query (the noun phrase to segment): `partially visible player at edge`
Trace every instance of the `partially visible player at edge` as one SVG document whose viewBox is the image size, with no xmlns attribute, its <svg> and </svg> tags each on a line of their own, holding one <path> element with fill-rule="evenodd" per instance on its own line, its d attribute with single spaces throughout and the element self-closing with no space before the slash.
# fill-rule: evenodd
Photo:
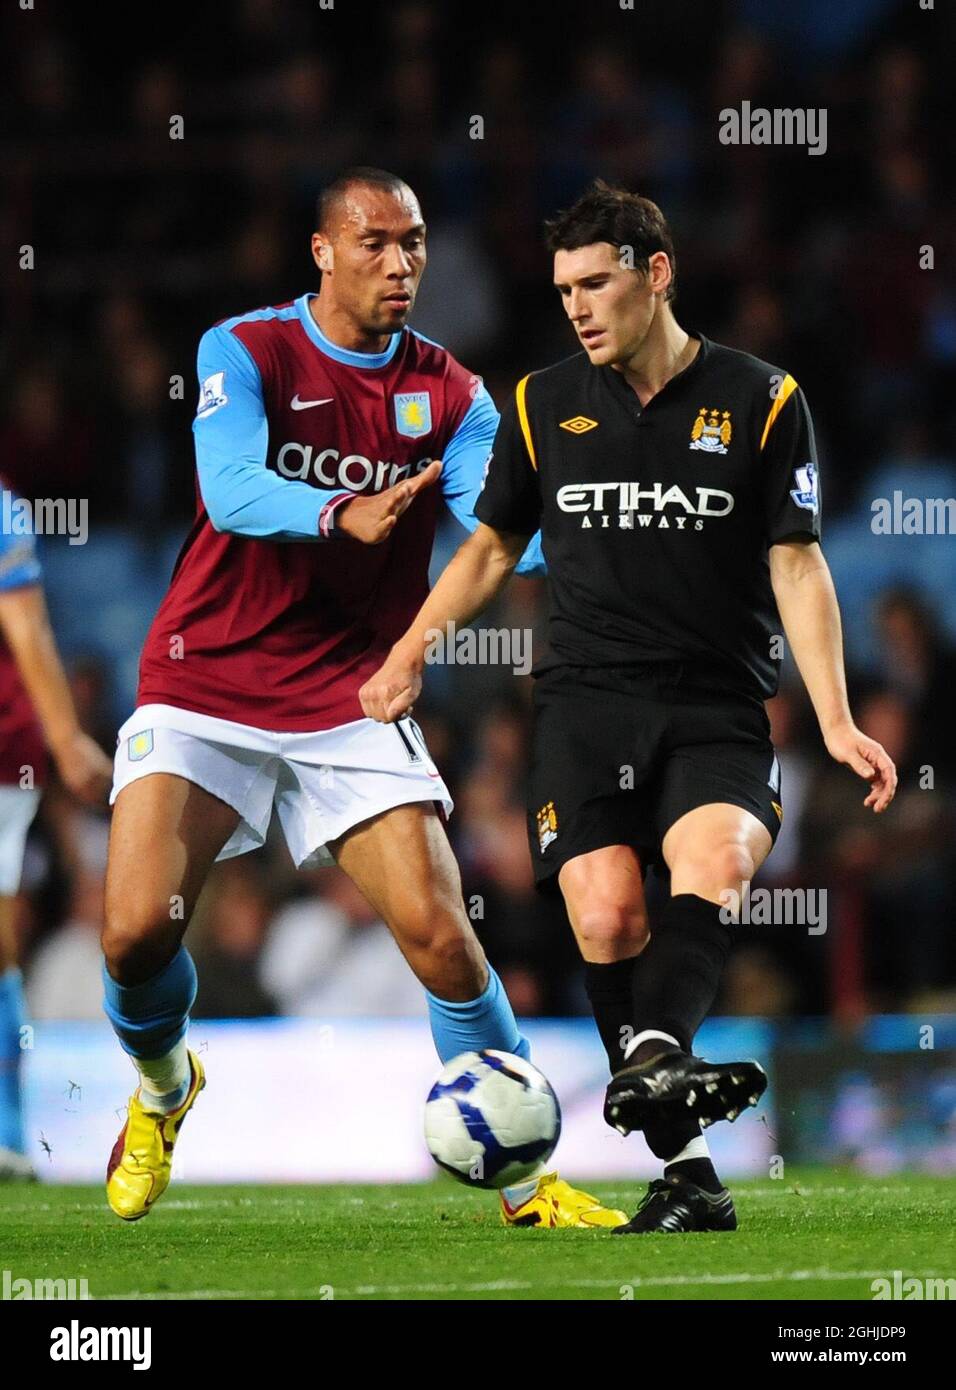
<svg viewBox="0 0 956 1390">
<path fill-rule="evenodd" d="M 64 787 L 90 805 L 105 805 L 109 788 L 110 761 L 93 739 L 82 730 L 49 622 L 34 536 L 27 531 L 23 512 L 17 511 L 17 532 L 0 530 L 0 1180 L 30 1179 L 36 1175 L 26 1149 L 21 1107 L 21 1030 L 26 1021 L 14 921 L 15 896 L 19 889 L 28 831 L 38 809 L 51 753 Z M 4 516 L 14 516 L 15 496 L 0 478 L 0 500 Z"/>
<path fill-rule="evenodd" d="M 176 1134 L 206 1080 L 199 1059 L 185 1044 L 197 974 L 181 939 L 212 863 L 262 846 L 274 810 L 297 866 L 337 862 L 380 913 L 426 992 L 434 1042 L 443 1062 L 467 1050 L 489 1048 L 529 1056 L 501 982 L 488 964 L 464 909 L 458 869 L 441 820 L 453 803 L 416 725 L 408 718 L 388 730 L 363 715 L 357 694 L 424 600 L 440 495 L 468 528 L 498 416 L 487 392 L 446 350 L 406 328 L 425 263 L 425 228 L 417 199 L 402 179 L 360 167 L 343 174 L 320 196 L 311 253 L 321 274 L 319 293 L 226 320 L 204 334 L 198 352 L 200 399 L 194 427 L 198 481 L 197 516 L 143 650 L 136 711 L 119 732 L 103 933 L 105 1010 L 141 1078 L 108 1165 L 107 1196 L 114 1213 L 130 1221 L 146 1215 L 168 1184 Z M 627 1218 L 543 1171 L 501 1197 L 505 1222 L 549 1226 L 617 1225 Z M 520 568 L 541 564 L 535 541 Z"/>
<path fill-rule="evenodd" d="M 549 657 L 534 671 L 536 716 L 528 830 L 539 886 L 559 884 L 585 964 L 586 985 L 612 1072 L 604 1117 L 624 1134 L 639 1129 L 665 1168 L 622 1233 L 736 1229 L 733 1201 L 715 1171 L 701 1127 L 757 1102 L 767 1080 L 758 1063 L 709 1064 L 691 1054 L 694 1035 L 713 1003 L 733 934 L 730 913 L 772 848 L 783 815 L 779 774 L 763 702 L 777 689 L 780 621 L 814 707 L 829 755 L 871 783 L 864 804 L 880 814 L 894 797 L 897 772 L 883 748 L 855 727 L 847 701 L 839 608 L 821 548 L 818 467 L 808 407 L 794 379 L 781 369 L 682 329 L 673 315 L 675 259 L 669 228 L 656 204 L 600 182 L 548 226 L 554 281 L 584 352 L 523 379 L 502 417 L 476 513 L 482 523 L 452 559 L 414 623 L 361 694 L 366 713 L 385 722 L 405 716 L 419 693 L 428 632 L 470 622 L 506 583 L 531 534 L 540 529 L 550 581 Z M 655 859 L 669 870 L 671 895 L 653 936 L 648 931 L 642 876 Z"/>
</svg>

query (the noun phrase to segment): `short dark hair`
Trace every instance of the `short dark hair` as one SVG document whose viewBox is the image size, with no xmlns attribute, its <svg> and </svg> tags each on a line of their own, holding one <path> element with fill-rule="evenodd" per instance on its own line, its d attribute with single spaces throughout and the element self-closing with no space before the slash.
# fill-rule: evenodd
<svg viewBox="0 0 956 1390">
<path fill-rule="evenodd" d="M 660 208 L 651 200 L 597 179 L 573 205 L 545 223 L 546 245 L 552 254 L 559 250 L 575 250 L 595 243 L 606 242 L 618 248 L 628 247 L 632 251 L 634 268 L 649 272 L 649 256 L 661 251 L 667 254 L 673 275 L 665 298 L 673 301 L 676 285 L 676 259 L 670 229 Z"/>
<path fill-rule="evenodd" d="M 397 194 L 407 186 L 405 180 L 394 174 L 376 167 L 359 165 L 346 168 L 321 190 L 318 196 L 316 206 L 316 230 L 325 231 L 332 210 L 337 201 L 352 187 L 359 185 L 376 187 Z"/>
</svg>

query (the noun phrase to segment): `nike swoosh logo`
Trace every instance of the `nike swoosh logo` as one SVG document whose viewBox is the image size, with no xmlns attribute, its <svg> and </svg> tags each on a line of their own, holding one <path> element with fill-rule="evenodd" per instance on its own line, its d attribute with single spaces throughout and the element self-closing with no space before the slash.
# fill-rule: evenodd
<svg viewBox="0 0 956 1390">
<path fill-rule="evenodd" d="M 334 398 L 326 398 L 321 400 L 301 401 L 297 393 L 292 399 L 290 403 L 292 409 L 296 411 L 307 409 L 324 404 L 333 402 Z"/>
</svg>

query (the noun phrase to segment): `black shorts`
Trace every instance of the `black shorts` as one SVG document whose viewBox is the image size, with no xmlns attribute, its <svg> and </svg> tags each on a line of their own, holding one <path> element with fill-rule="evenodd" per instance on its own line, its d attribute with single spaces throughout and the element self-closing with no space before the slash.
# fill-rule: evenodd
<svg viewBox="0 0 956 1390">
<path fill-rule="evenodd" d="M 540 888 L 557 888 L 556 875 L 566 861 L 596 849 L 617 844 L 632 845 L 645 866 L 661 859 L 661 844 L 668 829 L 688 811 L 713 802 L 731 803 L 752 812 L 775 840 L 782 820 L 779 765 L 769 734 L 769 721 L 762 703 L 746 697 L 688 688 L 679 678 L 625 668 L 593 669 L 563 666 L 548 671 L 535 680 L 534 701 L 536 714 L 529 793 L 528 830 L 536 881 Z"/>
</svg>

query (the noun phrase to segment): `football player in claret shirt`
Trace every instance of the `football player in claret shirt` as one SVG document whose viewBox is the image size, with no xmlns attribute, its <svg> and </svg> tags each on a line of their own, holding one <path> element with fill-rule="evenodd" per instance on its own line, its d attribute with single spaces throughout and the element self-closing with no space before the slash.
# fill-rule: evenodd
<svg viewBox="0 0 956 1390">
<path fill-rule="evenodd" d="M 82 729 L 49 622 L 36 543 L 20 501 L 0 477 L 0 514 L 5 524 L 0 524 L 0 1181 L 32 1178 L 35 1173 L 27 1152 L 22 1121 L 20 1074 L 22 1031 L 26 1018 L 14 925 L 15 896 L 19 890 L 28 831 L 38 809 L 50 756 L 65 788 L 89 805 L 105 806 L 110 780 L 110 759 Z"/>
<path fill-rule="evenodd" d="M 505 584 L 530 535 L 540 529 L 548 569 L 550 654 L 535 670 L 535 735 L 529 809 L 529 839 L 539 885 L 560 887 L 585 965 L 585 981 L 612 1074 L 604 1117 L 624 1134 L 637 1129 L 664 1164 L 635 1217 L 617 1232 L 732 1230 L 737 1226 L 732 1199 L 715 1172 L 701 1128 L 757 1102 L 767 1080 L 757 1062 L 712 1065 L 692 1055 L 693 1038 L 716 995 L 739 904 L 778 834 L 784 803 L 764 702 L 777 689 L 780 623 L 811 698 L 827 751 L 871 784 L 864 804 L 880 814 L 895 794 L 896 772 L 884 749 L 854 726 L 847 700 L 838 605 L 821 548 L 818 467 L 807 401 L 788 372 L 680 328 L 672 311 L 675 259 L 668 225 L 654 203 L 600 182 L 548 227 L 554 280 L 583 352 L 522 379 L 501 420 L 476 514 L 482 523 L 454 557 L 408 632 L 361 694 L 364 710 L 384 722 L 400 717 L 418 695 L 429 631 L 470 622 Z M 648 930 L 642 877 L 655 860 L 670 874 L 670 898 L 652 935 Z"/>
<path fill-rule="evenodd" d="M 473 507 L 499 416 L 484 387 L 445 350 L 406 327 L 425 262 L 425 228 L 417 199 L 402 179 L 360 167 L 343 173 L 320 197 L 311 251 L 322 278 L 318 293 L 227 319 L 204 334 L 197 353 L 200 398 L 194 426 L 198 482 L 197 513 L 143 651 L 136 711 L 118 733 L 103 941 L 105 1009 L 141 1080 L 108 1164 L 107 1193 L 112 1210 L 127 1221 L 143 1217 L 166 1188 L 178 1128 L 206 1081 L 200 1061 L 185 1043 L 197 974 L 181 939 L 212 862 L 259 848 L 275 813 L 298 866 L 338 863 L 379 911 L 425 990 L 435 1045 L 442 1060 L 485 1047 L 528 1056 L 501 982 L 485 958 L 463 906 L 458 870 L 441 818 L 452 809 L 448 791 L 411 718 L 386 728 L 363 715 L 357 692 L 408 625 L 427 593 L 427 574 L 441 495 L 464 525 L 474 529 Z M 549 1226 L 616 1225 L 626 1218 L 544 1171 L 501 1197 L 504 1221 Z M 533 541 L 518 567 L 540 567 L 539 545 Z"/>
</svg>

